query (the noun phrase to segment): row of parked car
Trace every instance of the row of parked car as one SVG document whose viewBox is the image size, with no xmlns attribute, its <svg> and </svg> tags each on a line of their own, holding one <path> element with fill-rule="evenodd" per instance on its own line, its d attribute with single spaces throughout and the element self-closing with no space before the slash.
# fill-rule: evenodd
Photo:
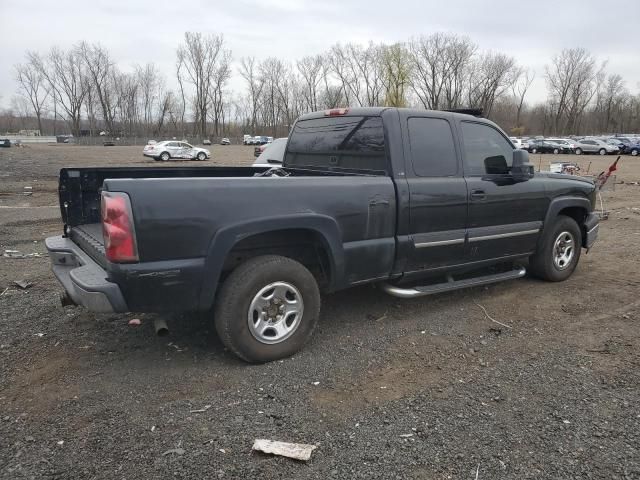
<svg viewBox="0 0 640 480">
<path fill-rule="evenodd" d="M 616 136 L 614 137 L 590 137 L 548 138 L 541 137 L 525 138 L 521 138 L 511 137 L 511 141 L 517 148 L 524 149 L 532 153 L 575 154 L 579 155 L 592 153 L 601 155 L 614 154 L 625 154 L 636 156 L 640 153 L 640 137 L 632 136 Z"/>
<path fill-rule="evenodd" d="M 243 145 L 264 145 L 272 143 L 274 140 L 274 138 L 270 136 L 253 136 L 245 134 L 243 140 Z"/>
</svg>

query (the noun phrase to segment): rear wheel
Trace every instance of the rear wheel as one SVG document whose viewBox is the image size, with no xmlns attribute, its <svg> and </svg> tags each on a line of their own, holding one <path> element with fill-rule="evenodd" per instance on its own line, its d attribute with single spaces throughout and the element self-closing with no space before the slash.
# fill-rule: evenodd
<svg viewBox="0 0 640 480">
<path fill-rule="evenodd" d="M 559 154 L 559 148 L 558 150 L 557 148 L 553 150 L 554 155 L 555 154 Z"/>
<path fill-rule="evenodd" d="M 312 335 L 319 317 L 320 303 L 320 296 L 317 282 L 308 269 L 298 262 L 282 256 L 268 255 L 247 260 L 232 272 L 222 286 L 216 300 L 215 315 L 215 323 L 216 329 L 223 343 L 240 358 L 249 362 L 260 363 L 288 357 L 299 351 Z"/>
<path fill-rule="evenodd" d="M 540 240 L 538 250 L 530 259 L 530 270 L 535 276 L 544 280 L 556 282 L 565 280 L 572 275 L 578 263 L 580 257 L 582 241 L 580 228 L 574 219 L 560 214 L 553 226 L 543 233 L 543 237 Z"/>
<path fill-rule="evenodd" d="M 536 152 L 537 154 L 537 148 L 532 148 L 531 153 L 535 154 Z"/>
<path fill-rule="evenodd" d="M 581 148 L 576 148 L 575 150 L 575 154 L 577 155 L 581 155 L 583 152 Z"/>
<path fill-rule="evenodd" d="M 607 152 L 606 151 L 604 148 L 602 148 L 599 150 L 599 154 L 602 155 L 606 155 Z"/>
<path fill-rule="evenodd" d="M 163 152 L 160 156 L 160 160 L 165 161 L 169 161 L 170 159 L 171 158 L 169 153 L 167 152 Z"/>
</svg>

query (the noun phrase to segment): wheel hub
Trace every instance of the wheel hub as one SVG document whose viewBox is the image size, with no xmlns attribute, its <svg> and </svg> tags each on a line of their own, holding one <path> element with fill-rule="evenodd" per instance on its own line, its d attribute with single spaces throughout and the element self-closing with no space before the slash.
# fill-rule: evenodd
<svg viewBox="0 0 640 480">
<path fill-rule="evenodd" d="M 250 304 L 248 314 L 248 327 L 255 339 L 262 343 L 271 344 L 282 342 L 293 334 L 299 326 L 303 313 L 304 305 L 302 296 L 295 286 L 286 282 L 274 282 L 260 289 L 254 297 Z"/>
<path fill-rule="evenodd" d="M 554 244 L 554 264 L 557 269 L 563 270 L 569 267 L 574 256 L 574 250 L 575 244 L 573 236 L 570 232 L 565 231 L 559 234 Z"/>
</svg>

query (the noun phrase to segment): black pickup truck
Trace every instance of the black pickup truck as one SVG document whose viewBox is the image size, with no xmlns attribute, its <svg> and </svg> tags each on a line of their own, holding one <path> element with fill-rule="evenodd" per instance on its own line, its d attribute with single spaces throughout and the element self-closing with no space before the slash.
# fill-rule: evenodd
<svg viewBox="0 0 640 480">
<path fill-rule="evenodd" d="M 256 363 L 292 355 L 309 339 L 319 318 L 321 293 L 374 282 L 391 295 L 408 298 L 521 277 L 527 265 L 532 274 L 547 281 L 563 281 L 573 273 L 583 248 L 589 249 L 597 238 L 598 220 L 594 213 L 595 183 L 583 178 L 551 173 L 534 173 L 526 151 L 515 149 L 504 132 L 490 121 L 461 113 L 387 108 L 353 108 L 313 113 L 300 117 L 291 130 L 282 167 L 100 168 L 68 168 L 61 170 L 59 192 L 64 234 L 46 240 L 55 275 L 66 289 L 65 300 L 98 312 L 210 311 L 222 341 L 242 359 Z"/>
</svg>

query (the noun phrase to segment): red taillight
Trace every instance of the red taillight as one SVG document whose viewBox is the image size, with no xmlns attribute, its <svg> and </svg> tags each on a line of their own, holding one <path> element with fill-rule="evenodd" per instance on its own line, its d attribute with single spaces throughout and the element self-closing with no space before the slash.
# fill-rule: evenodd
<svg viewBox="0 0 640 480">
<path fill-rule="evenodd" d="M 325 116 L 337 116 L 346 115 L 350 109 L 346 108 L 334 108 L 336 109 L 332 109 L 324 111 Z"/>
<path fill-rule="evenodd" d="M 133 219 L 128 196 L 124 193 L 112 192 L 102 192 L 101 210 L 103 230 L 105 253 L 107 260 L 116 263 L 136 262 L 139 260 L 138 255 L 135 234 L 133 227 Z"/>
</svg>

